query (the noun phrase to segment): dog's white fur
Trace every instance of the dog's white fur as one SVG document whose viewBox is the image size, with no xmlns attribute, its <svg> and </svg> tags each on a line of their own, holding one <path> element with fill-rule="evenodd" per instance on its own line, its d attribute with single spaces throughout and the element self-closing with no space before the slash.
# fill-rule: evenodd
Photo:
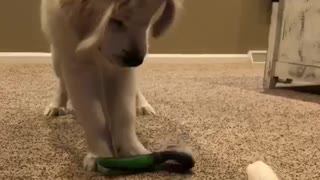
<svg viewBox="0 0 320 180">
<path fill-rule="evenodd" d="M 248 176 L 248 180 L 279 180 L 279 179 L 271 167 L 263 162 L 264 161 L 257 161 L 247 166 L 246 171 Z"/>
<path fill-rule="evenodd" d="M 114 156 L 124 156 L 148 153 L 148 151 L 137 138 L 135 126 L 136 111 L 154 115 L 154 111 L 136 85 L 136 68 L 123 67 L 123 53 L 129 51 L 133 48 L 142 55 L 146 55 L 148 48 L 148 33 L 151 28 L 153 37 L 160 37 L 173 22 L 178 7 L 177 0 L 41 0 L 41 26 L 45 36 L 51 47 L 54 70 L 58 80 L 58 86 L 53 100 L 46 109 L 45 114 L 49 116 L 56 114 L 61 108 L 65 108 L 69 97 L 76 114 L 77 119 L 84 129 L 88 145 L 89 152 L 84 159 L 84 167 L 88 170 L 95 170 L 95 158 L 99 156 L 109 157 Z M 153 20 L 155 13 L 163 7 L 162 15 L 154 22 Z"/>
</svg>

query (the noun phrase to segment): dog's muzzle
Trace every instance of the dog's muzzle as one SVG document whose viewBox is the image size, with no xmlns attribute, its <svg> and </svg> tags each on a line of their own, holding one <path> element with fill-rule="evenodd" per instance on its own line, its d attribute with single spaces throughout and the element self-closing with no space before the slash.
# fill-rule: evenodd
<svg viewBox="0 0 320 180">
<path fill-rule="evenodd" d="M 127 51 L 125 52 L 122 60 L 123 62 L 123 66 L 128 67 L 136 67 L 142 64 L 144 60 L 145 56 L 143 53 L 143 55 L 139 52 L 141 51 L 135 50 L 130 50 L 132 51 Z"/>
</svg>

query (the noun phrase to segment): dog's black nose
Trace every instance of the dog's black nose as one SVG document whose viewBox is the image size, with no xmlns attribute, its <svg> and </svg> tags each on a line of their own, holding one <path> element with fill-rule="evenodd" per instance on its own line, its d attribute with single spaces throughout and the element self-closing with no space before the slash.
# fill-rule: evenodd
<svg viewBox="0 0 320 180">
<path fill-rule="evenodd" d="M 125 51 L 123 58 L 123 65 L 127 67 L 136 67 L 142 64 L 144 60 L 145 56 L 146 55 L 143 55 L 136 50 L 132 50 L 134 51 Z"/>
</svg>

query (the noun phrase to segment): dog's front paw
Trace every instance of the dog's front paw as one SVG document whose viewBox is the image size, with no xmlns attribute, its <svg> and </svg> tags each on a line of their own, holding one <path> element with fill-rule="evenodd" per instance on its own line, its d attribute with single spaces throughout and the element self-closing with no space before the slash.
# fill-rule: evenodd
<svg viewBox="0 0 320 180">
<path fill-rule="evenodd" d="M 137 109 L 137 115 L 155 115 L 156 113 L 153 107 L 149 104 L 143 104 L 145 105 L 138 106 Z"/>
<path fill-rule="evenodd" d="M 66 113 L 66 109 L 63 107 L 57 107 L 50 105 L 46 107 L 43 114 L 48 117 L 61 116 L 65 115 Z"/>
<path fill-rule="evenodd" d="M 84 158 L 83 162 L 83 166 L 86 171 L 95 171 L 96 169 L 96 162 L 97 156 L 92 153 L 88 153 Z"/>
</svg>

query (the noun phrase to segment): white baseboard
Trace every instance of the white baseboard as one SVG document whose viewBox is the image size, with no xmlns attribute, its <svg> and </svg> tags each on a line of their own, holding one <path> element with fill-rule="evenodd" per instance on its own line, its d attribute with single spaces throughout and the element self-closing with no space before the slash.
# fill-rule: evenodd
<svg viewBox="0 0 320 180">
<path fill-rule="evenodd" d="M 253 63 L 263 64 L 266 62 L 258 62 L 254 61 L 253 55 L 256 54 L 265 54 L 266 56 L 267 52 L 266 50 L 249 50 L 248 52 L 248 56 L 250 59 L 252 64 Z"/>
<path fill-rule="evenodd" d="M 149 54 L 147 57 L 146 63 L 150 63 L 154 62 L 161 63 L 246 63 L 251 62 L 248 54 Z M 51 64 L 51 53 L 33 52 L 0 52 L 0 63 L 21 64 L 39 63 L 44 64 Z"/>
<path fill-rule="evenodd" d="M 0 63 L 19 64 L 39 63 L 41 63 L 46 64 L 51 63 L 51 54 L 49 53 L 44 53 L 26 52 L 0 52 Z"/>
</svg>

